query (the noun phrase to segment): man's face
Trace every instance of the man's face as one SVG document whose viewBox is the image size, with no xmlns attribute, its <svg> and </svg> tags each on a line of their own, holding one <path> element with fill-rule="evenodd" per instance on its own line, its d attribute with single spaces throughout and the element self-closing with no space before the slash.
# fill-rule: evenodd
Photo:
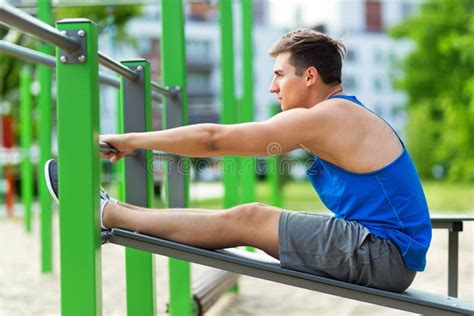
<svg viewBox="0 0 474 316">
<path fill-rule="evenodd" d="M 295 67 L 290 64 L 289 60 L 291 56 L 290 52 L 285 52 L 279 54 L 276 58 L 273 71 L 274 73 L 273 79 L 269 88 L 269 92 L 277 94 L 282 111 L 283 111 L 298 107 L 304 107 L 308 101 L 307 96 L 309 90 L 306 83 L 305 76 L 297 76 L 295 73 Z"/>
</svg>

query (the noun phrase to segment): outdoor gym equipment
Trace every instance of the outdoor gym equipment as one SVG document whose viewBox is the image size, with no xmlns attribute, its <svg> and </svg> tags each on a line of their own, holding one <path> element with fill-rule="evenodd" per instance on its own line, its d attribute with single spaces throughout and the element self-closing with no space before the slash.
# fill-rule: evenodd
<svg viewBox="0 0 474 316">
<path fill-rule="evenodd" d="M 99 152 L 98 129 L 99 125 L 98 96 L 99 79 L 98 66 L 100 61 L 122 75 L 121 90 L 125 108 L 129 93 L 140 94 L 144 107 L 140 115 L 141 119 L 145 119 L 151 96 L 150 89 L 157 89 L 149 80 L 149 65 L 143 61 L 128 61 L 120 64 L 103 57 L 98 53 L 96 26 L 87 19 L 61 20 L 56 26 L 67 35 L 48 29 L 48 36 L 80 38 L 72 46 L 70 41 L 57 40 L 55 44 L 60 45 L 57 51 L 58 126 L 59 140 L 59 180 L 61 213 L 60 217 L 61 263 L 61 298 L 63 314 L 101 314 L 101 289 L 100 266 L 101 236 L 110 242 L 128 247 L 127 262 L 134 261 L 135 267 L 148 276 L 146 280 L 134 274 L 131 281 L 141 280 L 148 289 L 145 295 L 127 296 L 128 314 L 150 314 L 154 312 L 153 287 L 152 263 L 150 253 L 155 253 L 272 281 L 398 309 L 421 313 L 453 315 L 474 313 L 474 302 L 410 289 L 401 294 L 383 291 L 281 268 L 276 260 L 266 257 L 237 250 L 223 250 L 213 251 L 192 247 L 129 231 L 117 229 L 101 234 L 99 208 Z M 165 49 L 163 53 L 164 84 L 175 87 L 180 85 L 181 91 L 166 89 L 169 93 L 163 101 L 166 108 L 167 128 L 184 125 L 184 115 L 179 113 L 179 104 L 184 105 L 185 96 L 183 35 L 171 53 Z M 182 3 L 174 0 L 162 0 L 163 38 L 164 48 L 171 36 L 176 37 L 176 30 L 183 34 Z M 143 152 L 127 158 L 131 167 L 141 171 L 141 180 L 128 179 L 145 187 L 132 203 L 145 206 L 149 198 L 149 174 L 143 179 L 143 163 L 150 160 L 151 152 Z M 186 178 L 170 171 L 168 185 L 174 185 L 172 199 L 169 188 L 167 207 L 187 207 Z M 171 296 L 170 313 L 176 315 L 181 307 L 187 315 L 193 307 L 186 300 L 176 305 Z M 0 20 L 15 13 L 14 9 L 2 2 L 0 8 Z M 28 31 L 28 27 L 42 27 L 36 21 L 33 25 L 14 24 L 15 19 L 8 19 L 9 23 Z M 445 229 L 453 221 L 440 219 L 437 224 Z M 142 121 L 140 128 L 146 130 L 148 124 Z M 127 190 L 127 199 L 136 193 Z M 124 129 L 133 128 L 125 122 Z M 185 297 L 190 297 L 184 287 Z M 181 156 L 174 159 L 186 159 Z M 177 282 L 169 286 L 178 286 Z"/>
</svg>

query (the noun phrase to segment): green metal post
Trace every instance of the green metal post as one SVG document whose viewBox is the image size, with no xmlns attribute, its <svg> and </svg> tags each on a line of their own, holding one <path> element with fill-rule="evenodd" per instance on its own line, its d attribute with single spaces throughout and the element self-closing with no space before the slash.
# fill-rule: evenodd
<svg viewBox="0 0 474 316">
<path fill-rule="evenodd" d="M 117 193 L 117 199 L 121 201 L 125 200 L 125 188 L 123 184 L 124 173 L 125 165 L 125 160 L 121 158 L 121 160 L 113 164 L 113 175 L 114 175 L 113 179 Z M 117 101 L 118 107 L 116 119 L 117 119 L 117 131 L 119 132 L 123 130 L 123 112 L 121 109 L 122 100 L 122 96 L 120 92 L 117 95 Z"/>
<path fill-rule="evenodd" d="M 235 96 L 234 61 L 233 28 L 232 5 L 232 0 L 219 0 L 220 16 L 221 62 L 220 61 L 221 77 L 221 124 L 234 124 L 238 122 L 238 113 L 237 104 Z M 239 203 L 239 180 L 238 176 L 239 168 L 239 161 L 238 157 L 232 156 L 227 156 L 222 158 L 223 175 L 224 189 L 224 208 L 229 208 Z"/>
<path fill-rule="evenodd" d="M 53 271 L 52 228 L 52 203 L 51 198 L 46 186 L 43 169 L 44 163 L 53 156 L 51 151 L 52 137 L 52 100 L 51 91 L 52 73 L 50 68 L 43 65 L 38 65 L 37 68 L 38 77 L 41 88 L 38 101 L 39 103 L 39 113 L 38 136 L 40 151 L 38 166 L 38 182 L 40 209 L 41 257 L 41 271 L 44 273 Z M 44 22 L 50 24 L 52 23 L 50 0 L 38 0 L 38 10 L 37 17 Z M 39 51 L 46 54 L 53 54 L 53 49 L 50 45 L 44 44 L 40 44 Z"/>
<path fill-rule="evenodd" d="M 253 23 L 252 0 L 241 0 L 242 32 L 242 63 L 243 69 L 242 74 L 242 98 L 240 106 L 239 122 L 251 122 L 254 120 L 253 79 L 253 42 L 252 33 Z M 240 191 L 240 203 L 249 203 L 255 201 L 256 162 L 256 157 L 240 157 L 241 166 Z M 250 251 L 255 251 L 254 247 L 246 247 Z"/>
<path fill-rule="evenodd" d="M 170 128 L 188 124 L 187 98 L 186 91 L 186 78 L 185 55 L 184 18 L 183 4 L 181 0 L 161 0 L 162 24 L 161 54 L 162 58 L 162 81 L 167 86 L 181 86 L 181 93 L 179 98 L 165 98 L 163 106 L 163 128 Z M 169 258 L 169 288 L 170 294 L 169 312 L 171 316 L 194 315 L 194 308 L 191 291 L 190 266 L 188 262 Z M 168 174 L 165 184 L 166 199 L 165 203 L 167 207 L 187 207 L 189 203 L 189 177 L 187 173 L 188 167 L 177 174 L 176 170 L 177 166 L 168 165 L 165 174 Z M 181 158 L 176 158 L 174 163 L 187 162 Z M 173 190 L 172 194 L 169 189 L 170 185 Z"/>
<path fill-rule="evenodd" d="M 253 50 L 252 27 L 253 23 L 252 4 L 252 0 L 241 0 L 242 16 L 242 50 L 243 80 L 242 84 L 243 90 L 242 101 L 240 111 L 240 122 L 252 122 L 254 119 L 254 108 L 253 91 L 254 87 L 253 82 Z M 256 162 L 256 157 L 241 157 L 241 163 L 243 170 L 241 180 L 241 194 L 240 203 L 247 203 L 255 201 Z"/>
<path fill-rule="evenodd" d="M 33 171 L 31 159 L 32 129 L 32 105 L 31 90 L 32 72 L 31 67 L 25 65 L 21 71 L 20 79 L 21 93 L 20 117 L 21 133 L 22 161 L 21 166 L 21 192 L 24 211 L 24 226 L 27 233 L 31 233 L 31 217 L 33 193 Z"/>
<path fill-rule="evenodd" d="M 57 48 L 57 76 L 58 128 L 58 157 L 60 197 L 59 201 L 60 235 L 61 302 L 61 311 L 63 315 L 101 315 L 102 310 L 100 213 L 99 206 L 99 178 L 100 174 L 99 153 L 99 92 L 97 26 L 88 20 L 80 19 L 58 21 L 57 28 L 80 41 L 80 30 L 84 31 L 85 61 L 80 63 L 77 57 L 68 56 L 65 63 L 65 53 Z"/>
<path fill-rule="evenodd" d="M 151 131 L 151 78 L 150 65 L 146 60 L 121 62 L 122 64 L 140 73 L 140 78 L 134 82 L 122 77 L 121 84 L 121 108 L 120 133 L 131 132 L 140 132 Z M 125 252 L 126 256 L 127 314 L 132 315 L 155 315 L 155 283 L 153 254 L 130 248 L 126 248 Z M 144 207 L 152 207 L 153 195 L 153 175 L 148 169 L 153 159 L 151 151 L 147 151 L 144 158 L 126 157 L 122 181 L 124 188 L 124 197 L 127 202 Z"/>
<path fill-rule="evenodd" d="M 281 159 L 279 156 L 275 155 L 273 156 L 268 156 L 267 161 L 267 182 L 270 186 L 269 191 L 270 191 L 269 198 L 269 203 L 274 206 L 282 207 L 282 197 L 280 175 L 280 169 L 279 167 Z M 278 104 L 272 106 L 272 116 L 280 112 L 280 107 Z"/>
</svg>

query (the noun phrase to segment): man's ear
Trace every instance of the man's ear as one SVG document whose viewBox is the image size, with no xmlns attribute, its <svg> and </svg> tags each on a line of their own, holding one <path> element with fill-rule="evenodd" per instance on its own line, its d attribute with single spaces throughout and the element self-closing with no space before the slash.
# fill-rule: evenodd
<svg viewBox="0 0 474 316">
<path fill-rule="evenodd" d="M 317 70 L 314 66 L 310 66 L 312 67 L 307 68 L 305 72 L 306 83 L 308 87 L 314 84 L 318 81 L 319 77 L 319 74 Z"/>
</svg>

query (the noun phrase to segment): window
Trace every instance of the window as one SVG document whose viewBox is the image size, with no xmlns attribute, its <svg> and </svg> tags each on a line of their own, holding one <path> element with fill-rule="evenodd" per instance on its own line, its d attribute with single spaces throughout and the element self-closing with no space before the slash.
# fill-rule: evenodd
<svg viewBox="0 0 474 316">
<path fill-rule="evenodd" d="M 204 73 L 196 72 L 191 72 L 193 73 L 188 73 L 187 79 L 188 81 L 189 89 L 193 91 L 199 90 L 203 90 L 205 91 L 209 90 L 210 86 L 210 77 L 208 74 Z"/>
<path fill-rule="evenodd" d="M 366 31 L 371 32 L 381 32 L 383 31 L 382 20 L 382 4 L 380 1 L 372 0 L 367 0 L 365 1 L 366 17 Z"/>
<path fill-rule="evenodd" d="M 186 43 L 186 50 L 187 54 L 190 59 L 197 59 L 206 60 L 209 58 L 210 48 L 210 44 L 208 41 L 202 40 L 188 40 Z"/>
</svg>

